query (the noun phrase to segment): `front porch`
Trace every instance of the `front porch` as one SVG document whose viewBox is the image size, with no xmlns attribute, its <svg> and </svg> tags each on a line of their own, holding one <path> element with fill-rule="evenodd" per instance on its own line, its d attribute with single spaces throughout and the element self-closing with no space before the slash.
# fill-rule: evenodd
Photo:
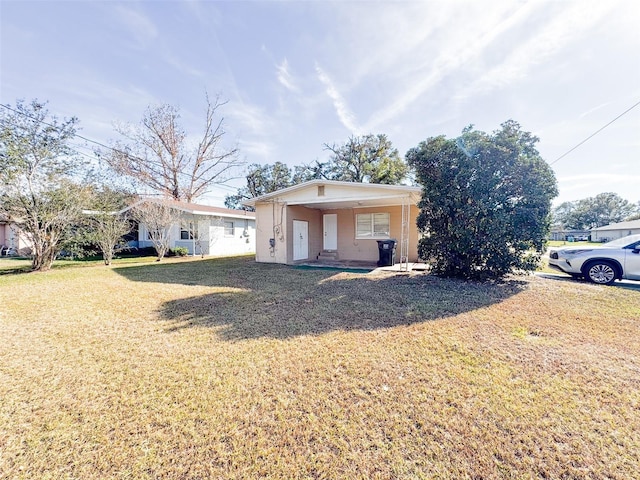
<svg viewBox="0 0 640 480">
<path fill-rule="evenodd" d="M 403 263 L 405 271 L 409 262 L 417 262 L 417 246 L 419 235 L 415 222 L 421 189 L 417 187 L 314 180 L 262 196 L 245 203 L 256 208 L 257 234 L 256 261 L 294 265 L 327 265 L 331 267 L 376 269 L 379 256 L 379 240 L 395 240 L 397 244 L 396 260 Z"/>
<path fill-rule="evenodd" d="M 388 266 L 378 266 L 377 262 L 352 260 L 315 260 L 311 261 L 295 263 L 295 267 L 310 268 L 323 268 L 339 270 L 352 271 L 373 272 L 373 271 L 404 272 L 409 271 L 422 272 L 427 271 L 429 267 L 426 263 L 420 262 L 398 263 Z"/>
</svg>

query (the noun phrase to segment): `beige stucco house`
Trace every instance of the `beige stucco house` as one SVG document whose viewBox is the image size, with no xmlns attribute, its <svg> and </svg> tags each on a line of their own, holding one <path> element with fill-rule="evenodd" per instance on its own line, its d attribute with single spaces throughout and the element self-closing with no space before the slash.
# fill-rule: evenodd
<svg viewBox="0 0 640 480">
<path fill-rule="evenodd" d="M 291 264 L 310 262 L 324 258 L 332 258 L 342 261 L 376 262 L 379 258 L 379 248 L 377 240 L 397 239 L 396 263 L 417 261 L 418 232 L 416 222 L 421 191 L 420 187 L 358 183 L 321 180 L 313 180 L 245 201 L 245 205 L 255 207 L 256 221 L 256 262 Z"/>
<path fill-rule="evenodd" d="M 15 255 L 29 255 L 31 252 L 31 244 L 29 240 L 15 223 L 0 214 L 0 256 Z"/>
</svg>

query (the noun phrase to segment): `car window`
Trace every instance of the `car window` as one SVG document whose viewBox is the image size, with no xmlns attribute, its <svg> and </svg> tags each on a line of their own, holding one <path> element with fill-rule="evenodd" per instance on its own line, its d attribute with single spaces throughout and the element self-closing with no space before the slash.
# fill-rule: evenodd
<svg viewBox="0 0 640 480">
<path fill-rule="evenodd" d="M 631 249 L 640 249 L 640 241 L 638 241 L 624 248 Z"/>
</svg>

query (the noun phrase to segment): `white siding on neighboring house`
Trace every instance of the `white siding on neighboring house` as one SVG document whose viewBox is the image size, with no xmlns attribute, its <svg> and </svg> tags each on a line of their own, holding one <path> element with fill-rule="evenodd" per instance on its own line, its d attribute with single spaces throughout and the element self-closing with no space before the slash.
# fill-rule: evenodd
<svg viewBox="0 0 640 480">
<path fill-rule="evenodd" d="M 247 212 L 180 202 L 172 202 L 172 206 L 181 212 L 180 219 L 170 230 L 169 243 L 169 248 L 185 247 L 190 255 L 225 256 L 255 253 L 256 241 L 255 215 L 251 212 Z M 140 225 L 138 231 L 138 244 L 139 248 L 154 247 L 148 236 L 148 230 L 144 225 Z"/>
<path fill-rule="evenodd" d="M 182 234 L 183 230 L 180 225 L 173 226 L 170 235 L 170 248 L 183 247 L 187 249 L 190 255 L 224 256 L 255 253 L 255 219 L 214 217 L 201 217 L 195 220 L 197 227 L 197 233 L 192 238 L 184 239 Z M 139 244 L 141 248 L 154 246 L 148 237 L 148 230 L 142 224 L 139 229 Z"/>
<path fill-rule="evenodd" d="M 591 230 L 591 241 L 609 241 L 624 237 L 629 235 L 640 234 L 640 219 L 636 220 L 616 223 L 594 229 Z"/>
<path fill-rule="evenodd" d="M 211 234 L 210 239 L 210 255 L 217 256 L 223 254 L 229 255 L 240 254 L 249 254 L 255 252 L 255 220 L 235 218 L 224 218 L 220 220 L 216 219 L 212 221 L 210 229 Z"/>
</svg>

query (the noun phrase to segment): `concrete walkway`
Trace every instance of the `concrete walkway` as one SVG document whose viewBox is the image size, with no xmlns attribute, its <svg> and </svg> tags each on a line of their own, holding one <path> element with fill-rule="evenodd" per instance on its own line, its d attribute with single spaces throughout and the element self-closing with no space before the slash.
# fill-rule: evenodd
<svg viewBox="0 0 640 480">
<path fill-rule="evenodd" d="M 325 268 L 351 270 L 361 270 L 364 272 L 379 271 L 400 272 L 402 271 L 401 264 L 397 263 L 391 266 L 378 267 L 375 262 L 355 261 L 346 260 L 342 261 L 336 260 L 337 261 L 307 262 L 296 264 L 296 266 L 300 266 L 314 268 Z M 427 264 L 416 262 L 408 262 L 408 271 L 425 271 L 429 268 Z M 403 269 L 406 265 L 402 265 Z"/>
</svg>

